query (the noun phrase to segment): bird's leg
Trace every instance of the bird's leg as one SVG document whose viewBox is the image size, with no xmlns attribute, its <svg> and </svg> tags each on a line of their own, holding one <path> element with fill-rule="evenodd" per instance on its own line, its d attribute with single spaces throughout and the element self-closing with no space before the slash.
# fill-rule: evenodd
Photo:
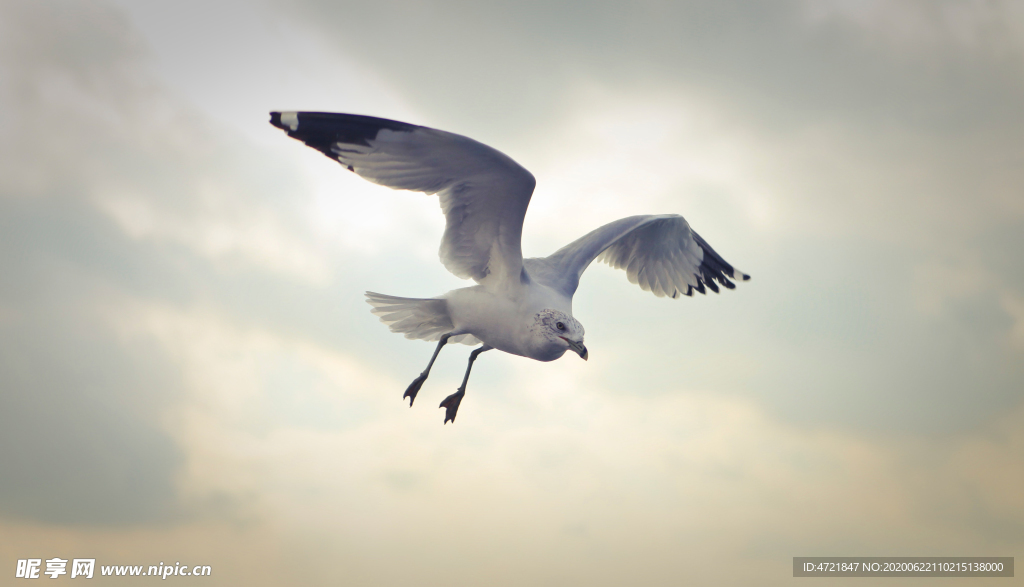
<svg viewBox="0 0 1024 587">
<path fill-rule="evenodd" d="M 479 354 L 493 348 L 486 345 L 484 345 L 471 352 L 463 381 L 457 392 L 449 396 L 442 401 L 439 407 L 446 407 L 445 425 L 449 421 L 454 422 L 458 408 L 464 395 L 469 376 L 474 362 Z"/>
<path fill-rule="evenodd" d="M 410 407 L 412 406 L 415 398 L 422 385 L 428 377 L 430 370 L 440 351 L 452 335 L 449 333 L 441 336 L 437 346 L 426 368 L 408 387 L 403 396 L 403 401 L 407 396 L 410 400 Z"/>
</svg>

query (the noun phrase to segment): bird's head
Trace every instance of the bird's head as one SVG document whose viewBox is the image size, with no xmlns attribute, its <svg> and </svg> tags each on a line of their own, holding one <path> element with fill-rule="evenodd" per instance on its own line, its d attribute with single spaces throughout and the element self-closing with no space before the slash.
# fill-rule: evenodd
<svg viewBox="0 0 1024 587">
<path fill-rule="evenodd" d="M 534 336 L 543 347 L 547 354 L 553 355 L 550 360 L 558 358 L 567 350 L 571 350 L 577 353 L 582 359 L 587 360 L 589 355 L 584 343 L 584 329 L 581 323 L 571 316 L 562 311 L 551 309 L 545 309 L 535 314 L 532 329 Z"/>
</svg>

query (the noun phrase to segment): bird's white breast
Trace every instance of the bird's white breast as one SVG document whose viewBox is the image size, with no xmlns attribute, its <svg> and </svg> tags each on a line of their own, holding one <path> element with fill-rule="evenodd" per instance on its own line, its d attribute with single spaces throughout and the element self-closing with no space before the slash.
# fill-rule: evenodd
<svg viewBox="0 0 1024 587">
<path fill-rule="evenodd" d="M 543 309 L 557 309 L 571 314 L 571 302 L 546 287 L 532 284 L 525 287 L 515 299 L 493 291 L 483 286 L 476 286 L 458 289 L 445 294 L 448 304 L 449 313 L 456 331 L 470 333 L 488 345 L 509 353 L 545 361 L 549 361 L 558 358 L 545 349 L 536 348 L 536 342 L 530 332 L 536 314 Z"/>
</svg>

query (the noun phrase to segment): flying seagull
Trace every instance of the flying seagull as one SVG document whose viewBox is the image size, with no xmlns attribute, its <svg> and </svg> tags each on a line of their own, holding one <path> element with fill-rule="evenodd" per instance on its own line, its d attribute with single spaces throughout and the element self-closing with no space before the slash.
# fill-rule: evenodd
<svg viewBox="0 0 1024 587">
<path fill-rule="evenodd" d="M 389 188 L 437 194 L 447 223 L 439 251 L 441 263 L 454 275 L 478 283 L 434 298 L 404 298 L 370 292 L 365 294 L 374 314 L 395 333 L 438 343 L 426 368 L 408 387 L 403 397 L 413 403 L 441 349 L 450 341 L 479 346 L 471 352 L 464 378 L 458 390 L 439 404 L 446 409 L 444 424 L 455 419 L 474 362 L 480 353 L 493 349 L 541 361 L 555 361 L 569 349 L 587 361 L 583 326 L 572 316 L 572 299 L 584 270 L 596 259 L 625 270 L 629 281 L 658 296 L 677 297 L 736 287 L 730 279 L 744 281 L 751 278 L 728 264 L 677 214 L 631 216 L 603 225 L 544 258 L 522 258 L 521 229 L 536 181 L 532 174 L 503 153 L 464 136 L 417 125 L 361 115 L 314 112 L 271 112 L 270 123 L 364 178 Z"/>
</svg>

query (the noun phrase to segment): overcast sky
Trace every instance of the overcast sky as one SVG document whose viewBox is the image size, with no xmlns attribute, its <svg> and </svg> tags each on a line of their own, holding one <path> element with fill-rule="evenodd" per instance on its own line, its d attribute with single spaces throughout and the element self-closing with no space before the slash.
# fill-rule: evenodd
<svg viewBox="0 0 1024 587">
<path fill-rule="evenodd" d="M 1024 40 L 1024 9 L 1020 3 L 911 1 L 635 2 L 276 1 L 172 2 L 0 0 L 0 573 L 11 573 L 17 558 L 96 558 L 99 564 L 210 564 L 206 585 L 344 584 L 349 585 L 789 585 L 793 556 L 1024 556 Z M 412 410 L 400 400 L 405 387 L 424 368 L 434 345 L 393 335 L 369 313 L 362 291 L 427 298 L 464 285 L 436 260 L 443 223 L 435 198 L 370 185 L 268 124 L 269 110 L 325 110 L 387 117 L 468 135 L 511 155 L 539 180 L 524 228 L 524 254 L 543 256 L 605 222 L 640 213 L 681 213 L 719 253 L 754 278 L 733 291 L 677 301 L 653 297 L 604 264 L 587 270 L 574 303 L 591 355 L 543 364 L 494 352 L 480 357 L 456 424 L 445 425 L 437 403 L 457 387 L 470 348 L 446 347 Z"/>
</svg>

